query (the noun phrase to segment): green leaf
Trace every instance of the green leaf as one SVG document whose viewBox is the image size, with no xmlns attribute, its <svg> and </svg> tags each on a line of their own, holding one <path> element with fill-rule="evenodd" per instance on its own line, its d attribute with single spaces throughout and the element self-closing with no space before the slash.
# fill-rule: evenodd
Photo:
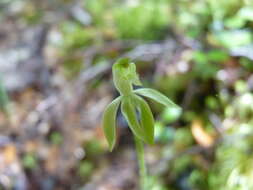
<svg viewBox="0 0 253 190">
<path fill-rule="evenodd" d="M 116 139 L 116 131 L 115 127 L 117 110 L 119 106 L 121 100 L 121 96 L 111 102 L 106 108 L 103 115 L 103 128 L 105 136 L 109 145 L 110 152 L 111 151 L 112 151 L 115 145 Z"/>
<path fill-rule="evenodd" d="M 169 106 L 180 107 L 175 104 L 175 102 L 174 104 L 171 100 L 161 93 L 153 89 L 147 88 L 143 88 L 135 90 L 134 91 L 134 92 L 145 97 L 149 98 L 162 104 L 166 106 Z"/>
<path fill-rule="evenodd" d="M 127 96 L 122 99 L 121 109 L 122 113 L 127 121 L 128 124 L 130 128 L 134 134 L 136 136 L 141 139 L 145 142 L 147 143 L 149 142 L 146 138 L 144 131 L 141 127 L 138 121 L 136 114 L 136 106 L 133 101 L 132 96 Z"/>
<path fill-rule="evenodd" d="M 136 95 L 135 94 L 134 99 L 139 109 L 140 113 L 140 118 L 141 126 L 143 129 L 145 136 L 145 137 L 149 144 L 153 144 L 154 142 L 154 120 L 153 115 L 149 106 L 145 100 L 144 100 L 140 97 Z"/>
</svg>

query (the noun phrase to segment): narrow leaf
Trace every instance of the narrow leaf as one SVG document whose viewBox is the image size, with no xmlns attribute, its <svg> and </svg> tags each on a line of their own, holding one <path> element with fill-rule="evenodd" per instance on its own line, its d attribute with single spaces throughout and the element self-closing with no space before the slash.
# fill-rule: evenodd
<svg viewBox="0 0 253 190">
<path fill-rule="evenodd" d="M 110 152 L 111 151 L 112 151 L 115 145 L 116 139 L 116 129 L 115 125 L 116 121 L 117 110 L 119 106 L 121 100 L 121 96 L 111 102 L 106 108 L 103 115 L 103 128 L 105 136 L 109 145 Z"/>
<path fill-rule="evenodd" d="M 180 106 L 178 106 L 174 103 L 171 100 L 161 93 L 153 89 L 147 88 L 139 88 L 141 89 L 134 90 L 134 92 L 145 97 L 149 98 L 162 104 L 166 106 L 172 106 L 180 108 L 178 107 Z"/>
<path fill-rule="evenodd" d="M 144 132 L 139 123 L 136 115 L 136 111 L 134 103 L 131 97 L 125 97 L 122 99 L 121 110 L 130 128 L 134 134 L 136 136 L 141 139 L 145 142 L 148 142 L 144 133 Z"/>
<path fill-rule="evenodd" d="M 137 103 L 140 113 L 140 117 L 141 127 L 143 128 L 144 132 L 144 133 L 149 144 L 153 144 L 154 142 L 154 120 L 153 115 L 149 106 L 145 100 L 144 100 L 140 97 L 136 95 L 133 97 L 135 97 L 136 105 Z"/>
</svg>

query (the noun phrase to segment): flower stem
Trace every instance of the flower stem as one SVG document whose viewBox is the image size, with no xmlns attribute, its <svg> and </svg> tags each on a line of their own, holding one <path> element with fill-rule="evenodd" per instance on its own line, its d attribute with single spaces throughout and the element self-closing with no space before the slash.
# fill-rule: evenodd
<svg viewBox="0 0 253 190">
<path fill-rule="evenodd" d="M 147 169 L 145 164 L 144 151 L 144 147 L 143 143 L 138 137 L 134 136 L 136 149 L 138 162 L 139 167 L 140 183 L 141 190 L 148 190 L 147 187 Z"/>
</svg>

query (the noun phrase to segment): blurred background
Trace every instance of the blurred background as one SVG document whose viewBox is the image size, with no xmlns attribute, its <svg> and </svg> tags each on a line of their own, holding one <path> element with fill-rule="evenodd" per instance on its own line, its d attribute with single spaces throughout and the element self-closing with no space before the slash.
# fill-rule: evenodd
<svg viewBox="0 0 253 190">
<path fill-rule="evenodd" d="M 182 107 L 182 111 L 171 108 L 165 108 L 158 104 L 149 102 L 156 119 L 155 128 L 156 145 L 146 146 L 146 159 L 150 175 L 151 190 L 253 190 L 253 43 L 253 0 L 0 0 L 0 185 L 0 189 L 31 190 L 138 190 L 138 169 L 132 136 L 122 115 L 118 113 L 117 144 L 116 149 L 110 153 L 101 128 L 101 116 L 106 105 L 118 95 L 112 83 L 111 66 L 119 57 L 129 57 L 134 60 L 144 86 L 159 90 Z"/>
</svg>

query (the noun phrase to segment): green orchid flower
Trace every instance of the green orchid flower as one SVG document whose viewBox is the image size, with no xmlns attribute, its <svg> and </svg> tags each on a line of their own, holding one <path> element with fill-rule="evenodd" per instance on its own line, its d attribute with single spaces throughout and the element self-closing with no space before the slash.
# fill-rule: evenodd
<svg viewBox="0 0 253 190">
<path fill-rule="evenodd" d="M 116 120 L 117 110 L 121 104 L 121 111 L 129 126 L 135 137 L 136 137 L 146 143 L 150 144 L 154 144 L 154 118 L 150 108 L 148 104 L 141 96 L 151 99 L 166 106 L 172 106 L 180 108 L 164 95 L 157 91 L 153 89 L 147 88 L 141 88 L 134 90 L 132 85 L 140 86 L 142 85 L 136 72 L 136 68 L 135 64 L 131 62 L 128 58 L 122 58 L 116 62 L 113 66 L 112 70 L 113 74 L 113 81 L 116 88 L 121 95 L 111 102 L 106 108 L 103 115 L 103 128 L 105 136 L 109 145 L 110 152 L 112 151 L 115 145 L 116 141 Z M 139 118 L 138 120 L 137 113 L 139 113 Z"/>
</svg>

